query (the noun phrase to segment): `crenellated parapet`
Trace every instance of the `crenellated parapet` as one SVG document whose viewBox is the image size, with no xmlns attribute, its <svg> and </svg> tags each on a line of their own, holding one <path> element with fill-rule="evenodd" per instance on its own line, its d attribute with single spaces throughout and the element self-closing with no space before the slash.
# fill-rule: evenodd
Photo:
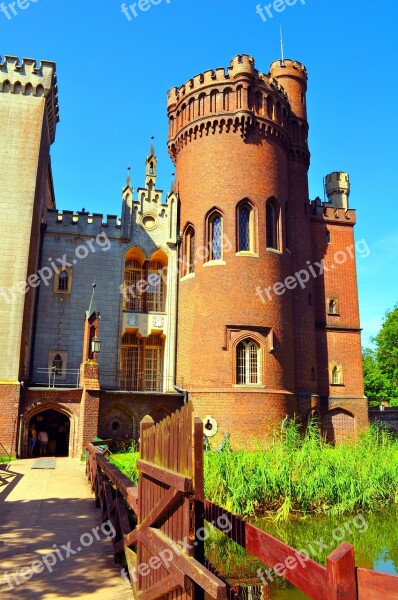
<svg viewBox="0 0 398 600">
<path fill-rule="evenodd" d="M 196 76 L 179 88 L 172 88 L 168 94 L 169 136 L 168 146 L 170 155 L 174 163 L 181 148 L 199 137 L 223 133 L 236 133 L 246 140 L 251 133 L 268 137 L 290 149 L 293 156 L 309 162 L 308 143 L 308 125 L 306 120 L 294 114 L 288 95 L 278 79 L 278 73 L 267 75 L 255 69 L 254 59 L 247 55 L 239 55 L 232 60 L 229 67 L 206 71 Z M 291 68 L 298 69 L 299 62 L 289 61 L 296 66 Z M 305 69 L 301 66 L 301 75 L 306 77 Z"/>
<path fill-rule="evenodd" d="M 34 59 L 23 58 L 21 62 L 17 57 L 9 56 L 4 56 L 3 62 L 0 56 L 0 93 L 15 94 L 30 97 L 45 97 L 50 135 L 51 143 L 54 141 L 56 126 L 59 120 L 58 93 L 56 71 L 56 66 L 54 62 L 45 61 L 41 61 L 38 66 Z"/>
<path fill-rule="evenodd" d="M 317 198 L 311 202 L 312 212 L 311 216 L 312 220 L 322 221 L 326 223 L 330 223 L 353 226 L 356 224 L 356 211 L 353 209 L 347 209 L 342 207 L 338 208 L 334 207 L 330 202 L 322 202 L 320 198 Z"/>
<path fill-rule="evenodd" d="M 102 214 L 96 213 L 92 214 L 84 212 L 60 211 L 51 208 L 48 212 L 47 223 L 47 231 L 53 233 L 71 234 L 85 236 L 95 236 L 104 231 L 110 237 L 121 237 L 121 220 L 118 216 L 110 215 L 105 216 Z"/>
</svg>

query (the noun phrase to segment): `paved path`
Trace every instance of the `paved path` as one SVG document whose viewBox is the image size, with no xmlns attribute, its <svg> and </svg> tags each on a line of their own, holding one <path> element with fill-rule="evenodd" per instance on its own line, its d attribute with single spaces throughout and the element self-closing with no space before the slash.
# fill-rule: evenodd
<svg viewBox="0 0 398 600">
<path fill-rule="evenodd" d="M 57 458 L 56 470 L 31 470 L 34 460 L 23 460 L 11 463 L 7 470 L 0 469 L 0 596 L 1 600 L 27 599 L 32 600 L 65 599 L 70 598 L 123 600 L 132 598 L 132 593 L 121 576 L 121 567 L 114 564 L 111 541 L 106 538 L 107 529 L 101 530 L 100 513 L 97 508 L 85 475 L 85 467 L 77 459 Z M 30 568 L 35 560 L 35 564 L 36 574 Z M 43 560 L 48 563 L 49 569 L 44 565 Z"/>
</svg>

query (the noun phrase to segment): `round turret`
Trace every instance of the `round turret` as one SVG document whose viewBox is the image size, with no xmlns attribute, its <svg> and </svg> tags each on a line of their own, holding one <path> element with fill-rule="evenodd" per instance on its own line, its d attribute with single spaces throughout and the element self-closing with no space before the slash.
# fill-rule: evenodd
<svg viewBox="0 0 398 600">
<path fill-rule="evenodd" d="M 306 68 L 300 62 L 287 59 L 283 61 L 279 60 L 272 63 L 270 69 L 270 77 L 279 83 L 287 94 L 293 112 L 296 117 L 303 120 L 307 120 L 306 101 L 307 82 L 308 78 Z"/>
<path fill-rule="evenodd" d="M 332 203 L 334 208 L 343 208 L 348 210 L 349 206 L 350 184 L 349 175 L 344 172 L 334 172 L 326 176 L 325 181 L 325 187 L 328 201 Z"/>
</svg>

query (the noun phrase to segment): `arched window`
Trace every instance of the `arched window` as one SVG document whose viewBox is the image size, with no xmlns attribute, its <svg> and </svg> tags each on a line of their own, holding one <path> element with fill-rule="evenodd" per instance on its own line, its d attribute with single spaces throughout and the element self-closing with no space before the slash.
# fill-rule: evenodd
<svg viewBox="0 0 398 600">
<path fill-rule="evenodd" d="M 238 86 L 236 90 L 236 107 L 237 109 L 241 109 L 242 108 L 243 96 L 243 88 L 242 86 Z"/>
<path fill-rule="evenodd" d="M 254 385 L 260 383 L 260 348 L 257 343 L 250 339 L 241 341 L 237 346 L 236 351 L 236 383 L 239 385 Z"/>
<path fill-rule="evenodd" d="M 52 367 L 54 372 L 56 376 L 61 376 L 63 371 L 63 360 L 60 354 L 56 354 L 53 359 L 52 362 Z"/>
<path fill-rule="evenodd" d="M 271 97 L 269 95 L 267 98 L 267 111 L 268 117 L 269 119 L 273 119 L 273 101 Z"/>
<path fill-rule="evenodd" d="M 255 94 L 255 106 L 256 112 L 260 115 L 262 115 L 263 111 L 263 103 L 262 105 L 263 99 L 262 92 L 260 91 L 256 91 Z"/>
<path fill-rule="evenodd" d="M 268 200 L 266 207 L 266 247 L 272 249 L 279 250 L 279 208 L 274 200 Z"/>
<path fill-rule="evenodd" d="M 223 110 L 229 112 L 230 110 L 230 96 L 231 90 L 232 89 L 228 88 L 224 90 L 223 95 Z"/>
<path fill-rule="evenodd" d="M 330 315 L 334 315 L 338 314 L 338 302 L 336 298 L 332 297 L 327 299 L 328 305 L 328 314 Z"/>
<path fill-rule="evenodd" d="M 195 248 L 195 231 L 193 226 L 189 225 L 185 230 L 183 247 L 184 249 L 184 274 L 186 275 L 194 272 Z"/>
<path fill-rule="evenodd" d="M 218 90 L 213 90 L 210 95 L 210 111 L 211 113 L 215 113 L 217 112 L 218 104 L 218 94 L 219 94 Z"/>
<path fill-rule="evenodd" d="M 63 291 L 67 292 L 68 291 L 69 281 L 69 277 L 68 273 L 65 270 L 58 274 L 58 291 L 62 292 Z"/>
<path fill-rule="evenodd" d="M 135 259 L 126 260 L 125 266 L 124 289 L 124 302 L 123 306 L 124 310 L 135 311 L 139 311 L 143 310 L 143 287 L 141 283 L 143 279 L 143 269 L 139 260 Z"/>
<path fill-rule="evenodd" d="M 343 381 L 342 370 L 342 369 L 341 365 L 335 365 L 332 369 L 332 377 L 331 377 L 333 386 L 334 385 L 341 385 Z"/>
<path fill-rule="evenodd" d="M 154 261 L 149 262 L 148 273 L 147 312 L 165 312 L 166 288 L 165 279 L 167 276 L 167 268 L 160 261 Z"/>
<path fill-rule="evenodd" d="M 205 105 L 205 100 L 206 96 L 204 93 L 199 96 L 198 107 L 198 116 L 202 116 L 204 115 Z"/>
<path fill-rule="evenodd" d="M 222 260 L 222 216 L 218 211 L 214 211 L 210 216 L 208 220 L 208 246 L 209 260 Z"/>
<path fill-rule="evenodd" d="M 189 102 L 189 120 L 191 120 L 195 118 L 195 99 L 193 98 L 191 98 Z"/>
<path fill-rule="evenodd" d="M 249 203 L 245 202 L 239 206 L 238 210 L 237 219 L 237 238 L 238 244 L 237 251 L 253 251 L 253 245 L 254 247 L 253 238 L 253 208 Z"/>
</svg>

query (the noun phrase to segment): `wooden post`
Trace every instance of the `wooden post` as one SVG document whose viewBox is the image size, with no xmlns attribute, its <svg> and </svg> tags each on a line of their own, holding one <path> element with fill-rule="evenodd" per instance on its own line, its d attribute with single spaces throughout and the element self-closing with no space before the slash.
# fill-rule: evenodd
<svg viewBox="0 0 398 600">
<path fill-rule="evenodd" d="M 358 600 L 356 576 L 354 547 L 350 544 L 344 542 L 327 557 L 327 600 Z"/>
<path fill-rule="evenodd" d="M 203 531 L 204 523 L 204 476 L 203 471 L 204 467 L 203 446 L 203 422 L 197 416 L 194 420 L 193 449 L 194 479 L 195 507 L 194 523 L 195 531 L 195 551 L 194 553 L 195 559 L 204 565 L 205 561 L 204 536 L 201 536 L 202 540 L 196 536 L 196 532 Z M 203 589 L 196 584 L 194 590 L 194 596 L 195 600 L 204 600 L 205 595 Z"/>
</svg>

